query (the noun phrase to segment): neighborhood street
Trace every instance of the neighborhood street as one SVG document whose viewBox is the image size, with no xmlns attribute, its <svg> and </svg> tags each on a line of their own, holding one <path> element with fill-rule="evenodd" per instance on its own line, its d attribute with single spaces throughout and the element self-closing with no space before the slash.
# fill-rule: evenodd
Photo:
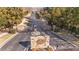
<svg viewBox="0 0 79 59">
<path fill-rule="evenodd" d="M 46 35 L 50 36 L 50 42 L 49 43 L 51 46 L 56 48 L 56 51 L 62 50 L 61 51 L 66 50 L 70 51 L 68 50 L 79 50 L 78 46 L 74 44 L 68 40 L 67 41 L 64 37 L 63 39 L 64 35 L 63 37 L 56 33 L 48 30 L 50 30 L 50 28 L 46 23 L 41 20 L 37 19 L 36 18 L 34 14 L 32 14 L 28 19 L 30 20 L 29 23 L 30 25 L 27 26 L 29 27 L 23 30 L 25 31 L 20 32 L 8 42 L 1 48 L 0 47 L 0 51 L 25 51 L 29 50 L 30 46 L 31 48 L 31 44 L 30 41 L 31 43 L 30 37 L 32 36 L 31 33 L 33 30 L 34 29 L 38 29 L 36 30 L 42 34 L 40 35 Z M 25 24 L 26 26 L 28 25 L 26 24 Z M 27 17 L 25 18 L 27 19 Z M 34 26 L 35 26 L 35 27 L 34 28 Z"/>
</svg>

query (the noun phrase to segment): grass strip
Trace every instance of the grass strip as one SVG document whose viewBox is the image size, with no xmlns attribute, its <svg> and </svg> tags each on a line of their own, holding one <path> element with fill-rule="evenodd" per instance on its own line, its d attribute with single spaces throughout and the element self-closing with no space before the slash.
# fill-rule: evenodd
<svg viewBox="0 0 79 59">
<path fill-rule="evenodd" d="M 4 36 L 0 38 L 0 45 L 2 43 L 7 39 L 13 35 L 14 34 L 6 34 L 8 35 L 4 35 Z"/>
</svg>

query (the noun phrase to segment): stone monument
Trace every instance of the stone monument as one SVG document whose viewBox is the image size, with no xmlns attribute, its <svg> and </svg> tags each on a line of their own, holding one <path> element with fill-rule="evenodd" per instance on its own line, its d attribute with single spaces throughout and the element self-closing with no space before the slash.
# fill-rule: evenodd
<svg viewBox="0 0 79 59">
<path fill-rule="evenodd" d="M 34 49 L 45 48 L 49 46 L 49 36 L 35 36 L 37 37 L 32 36 L 31 39 L 31 49 Z"/>
<path fill-rule="evenodd" d="M 52 46 L 49 45 L 50 37 L 51 36 L 45 35 L 41 35 L 41 33 L 35 29 L 34 32 L 30 33 L 33 35 L 30 37 L 31 41 L 31 50 L 34 51 L 53 51 L 54 50 Z"/>
</svg>

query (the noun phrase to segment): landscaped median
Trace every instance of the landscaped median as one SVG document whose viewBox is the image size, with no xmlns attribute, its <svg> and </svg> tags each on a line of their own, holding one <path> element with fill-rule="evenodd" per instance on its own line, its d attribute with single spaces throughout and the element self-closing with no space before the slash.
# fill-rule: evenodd
<svg viewBox="0 0 79 59">
<path fill-rule="evenodd" d="M 14 33 L 16 34 L 8 34 L 1 37 L 0 38 L 0 49 L 2 47 L 9 41 L 15 36 L 19 33 Z"/>
</svg>

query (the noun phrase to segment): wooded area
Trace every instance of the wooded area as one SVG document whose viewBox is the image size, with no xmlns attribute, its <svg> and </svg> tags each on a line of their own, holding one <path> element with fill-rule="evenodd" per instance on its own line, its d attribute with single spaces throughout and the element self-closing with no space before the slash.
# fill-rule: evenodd
<svg viewBox="0 0 79 59">
<path fill-rule="evenodd" d="M 36 13 L 39 15 L 37 16 L 43 18 L 47 20 L 49 25 L 53 28 L 53 24 L 54 25 L 60 29 L 57 30 L 61 29 L 59 30 L 63 29 L 67 30 L 72 33 L 77 34 L 79 34 L 79 8 L 77 7 L 46 7 L 48 8 L 44 8 L 41 12 L 40 10 L 40 13 Z"/>
<path fill-rule="evenodd" d="M 26 10 L 22 7 L 1 7 L 0 10 L 0 30 L 1 30 L 5 29 L 5 31 L 7 27 L 8 28 L 10 32 L 13 28 L 13 26 L 16 26 L 21 23 L 22 19 L 24 16 L 25 15 L 28 13 L 27 8 Z"/>
</svg>

